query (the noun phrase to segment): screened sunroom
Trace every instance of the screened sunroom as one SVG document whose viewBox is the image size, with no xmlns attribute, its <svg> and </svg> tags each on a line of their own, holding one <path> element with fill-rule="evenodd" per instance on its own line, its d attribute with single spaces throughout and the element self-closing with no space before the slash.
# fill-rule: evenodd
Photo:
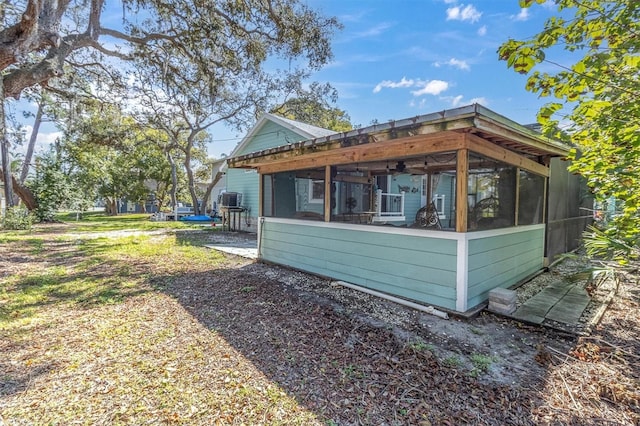
<svg viewBox="0 0 640 426">
<path fill-rule="evenodd" d="M 260 204 L 259 257 L 265 261 L 282 264 L 421 303 L 461 312 L 484 302 L 492 288 L 512 286 L 544 267 L 545 218 L 550 158 L 567 155 L 567 148 L 478 105 L 471 106 L 389 123 L 283 146 L 230 159 L 230 167 L 256 168 L 260 175 Z"/>
</svg>

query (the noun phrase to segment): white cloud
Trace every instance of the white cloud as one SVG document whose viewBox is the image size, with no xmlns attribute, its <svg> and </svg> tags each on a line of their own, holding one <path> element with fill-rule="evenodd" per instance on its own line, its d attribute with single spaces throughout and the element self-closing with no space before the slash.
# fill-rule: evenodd
<svg viewBox="0 0 640 426">
<path fill-rule="evenodd" d="M 487 31 L 487 27 L 488 26 L 484 25 L 478 29 L 477 33 L 479 36 L 483 36 L 486 35 Z"/>
<path fill-rule="evenodd" d="M 384 22 L 379 24 L 364 31 L 358 32 L 354 35 L 359 38 L 363 38 L 377 36 L 383 33 L 390 28 L 395 25 L 392 23 Z"/>
<path fill-rule="evenodd" d="M 447 90 L 449 86 L 449 83 L 441 80 L 433 80 L 426 82 L 421 82 L 422 89 L 416 90 L 411 92 L 414 96 L 431 95 L 437 95 Z"/>
<path fill-rule="evenodd" d="M 340 23 L 341 22 L 360 22 L 362 19 L 367 13 L 364 11 L 360 11 L 360 12 L 353 14 L 344 14 L 339 16 Z"/>
<path fill-rule="evenodd" d="M 406 88 L 415 86 L 416 82 L 412 79 L 406 79 L 404 76 L 400 81 L 396 82 L 389 80 L 385 80 L 377 84 L 373 90 L 373 93 L 378 93 L 384 88 Z"/>
<path fill-rule="evenodd" d="M 527 21 L 529 18 L 529 9 L 527 8 L 522 8 L 518 14 L 516 15 L 512 15 L 512 19 L 513 19 L 516 21 Z"/>
<path fill-rule="evenodd" d="M 464 105 L 468 105 L 477 103 L 487 107 L 489 103 L 487 99 L 483 97 L 479 97 L 473 98 L 469 100 L 464 100 L 464 95 L 459 95 L 455 96 L 440 97 L 441 101 L 442 100 L 450 103 L 453 108 Z"/>
<path fill-rule="evenodd" d="M 416 97 L 424 95 L 437 95 L 448 89 L 450 83 L 440 80 L 431 80 L 427 81 L 418 79 L 416 80 L 403 77 L 400 81 L 385 80 L 377 84 L 373 90 L 373 93 L 378 93 L 384 88 L 418 88 L 410 92 Z"/>
<path fill-rule="evenodd" d="M 456 58 L 452 58 L 448 61 L 443 63 L 441 62 L 436 62 L 435 61 L 434 66 L 439 67 L 443 65 L 447 65 L 463 70 L 470 70 L 470 66 L 469 65 L 466 61 L 457 59 Z"/>
<path fill-rule="evenodd" d="M 455 107 L 459 106 L 461 103 L 463 99 L 463 96 L 461 95 L 460 95 L 453 97 L 453 99 L 451 101 L 452 106 Z"/>
<path fill-rule="evenodd" d="M 462 5 L 458 5 L 448 8 L 446 12 L 447 14 L 447 20 L 453 20 L 468 21 L 473 23 L 479 20 L 482 16 L 482 12 L 478 11 L 474 6 L 470 4 L 466 6 Z"/>
<path fill-rule="evenodd" d="M 62 137 L 64 133 L 57 131 L 58 132 L 44 133 L 39 133 L 37 139 L 36 138 L 37 144 L 44 145 L 49 145 L 54 143 L 57 139 Z"/>
</svg>

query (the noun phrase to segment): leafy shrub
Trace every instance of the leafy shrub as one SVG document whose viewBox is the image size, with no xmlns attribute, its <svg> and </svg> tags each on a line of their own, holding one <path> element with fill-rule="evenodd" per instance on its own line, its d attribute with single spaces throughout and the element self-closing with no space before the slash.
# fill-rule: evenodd
<svg viewBox="0 0 640 426">
<path fill-rule="evenodd" d="M 2 218 L 2 228 L 8 230 L 30 230 L 32 226 L 33 222 L 33 217 L 25 207 L 19 206 L 14 207 L 10 207 L 6 209 L 5 214 Z"/>
<path fill-rule="evenodd" d="M 48 153 L 38 158 L 35 177 L 29 184 L 30 187 L 37 201 L 37 207 L 34 212 L 37 220 L 41 222 L 48 222 L 53 221 L 56 213 L 61 206 L 70 199 L 73 192 L 72 184 L 68 175 L 63 168 L 61 163 L 54 153 Z"/>
</svg>

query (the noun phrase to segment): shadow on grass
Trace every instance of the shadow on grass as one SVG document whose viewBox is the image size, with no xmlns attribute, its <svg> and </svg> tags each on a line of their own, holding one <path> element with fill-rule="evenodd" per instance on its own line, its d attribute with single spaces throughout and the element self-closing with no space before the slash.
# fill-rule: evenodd
<svg viewBox="0 0 640 426">
<path fill-rule="evenodd" d="M 255 233 L 243 232 L 235 232 L 223 231 L 221 226 L 211 227 L 213 226 L 205 226 L 195 227 L 184 230 L 175 230 L 176 243 L 185 246 L 204 246 L 210 244 L 234 244 L 240 247 L 250 244 L 256 244 L 257 235 Z"/>
<path fill-rule="evenodd" d="M 0 305 L 0 322 L 10 320 L 29 318 L 37 313 L 38 309 L 48 305 L 65 304 L 74 304 L 83 308 L 89 308 L 96 305 L 119 303 L 126 298 L 146 293 L 153 290 L 137 284 L 133 285 L 126 280 L 127 276 L 119 276 L 113 273 L 89 274 L 84 272 L 69 274 L 62 272 L 51 271 L 40 274 L 30 275 L 15 281 L 11 290 L 16 292 L 10 301 Z"/>
<path fill-rule="evenodd" d="M 9 277 L 3 290 L 6 294 L 10 294 L 0 306 L 0 323 L 7 321 L 32 317 L 41 307 L 59 304 L 74 304 L 80 307 L 90 307 L 96 305 L 117 303 L 129 297 L 145 293 L 152 290 L 147 284 L 144 269 L 135 270 L 136 265 L 106 255 L 119 247 L 119 240 L 92 240 L 47 242 L 45 245 L 41 239 L 26 239 L 15 245 L 7 260 L 11 262 L 30 265 L 23 271 Z"/>
<path fill-rule="evenodd" d="M 2 372 L 0 378 L 0 396 L 8 396 L 26 391 L 31 382 L 41 376 L 46 375 L 56 370 L 59 366 L 54 363 L 50 363 L 42 364 L 28 368 L 18 368 L 14 365 L 0 361 L 0 372 Z"/>
</svg>

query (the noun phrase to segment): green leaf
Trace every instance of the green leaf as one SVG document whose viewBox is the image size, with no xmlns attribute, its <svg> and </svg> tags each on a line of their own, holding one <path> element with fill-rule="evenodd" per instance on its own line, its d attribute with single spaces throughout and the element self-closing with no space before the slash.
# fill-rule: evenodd
<svg viewBox="0 0 640 426">
<path fill-rule="evenodd" d="M 562 109 L 563 105 L 559 103 L 547 103 L 542 107 L 538 113 L 537 118 L 539 123 L 544 125 L 548 123 L 552 115 L 561 109 Z"/>
</svg>

